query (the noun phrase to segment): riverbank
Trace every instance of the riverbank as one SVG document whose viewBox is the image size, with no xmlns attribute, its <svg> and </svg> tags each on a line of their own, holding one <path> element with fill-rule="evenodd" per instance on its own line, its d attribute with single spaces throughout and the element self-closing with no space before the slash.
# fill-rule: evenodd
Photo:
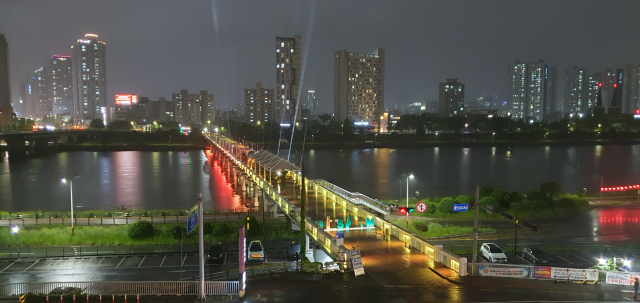
<svg viewBox="0 0 640 303">
<path fill-rule="evenodd" d="M 200 144 L 108 144 L 104 145 L 100 144 L 59 144 L 57 150 L 58 152 L 75 151 L 84 151 L 99 152 L 103 151 L 107 152 L 114 151 L 180 151 L 203 150 L 207 149 L 206 145 Z"/>
<path fill-rule="evenodd" d="M 498 141 L 467 141 L 415 142 L 349 142 L 313 143 L 305 142 L 305 149 L 358 149 L 381 148 L 419 148 L 442 147 L 462 148 L 471 147 L 497 147 L 501 148 L 514 147 L 534 147 L 557 146 L 563 147 L 574 146 L 622 145 L 635 145 L 640 144 L 640 140 L 632 139 L 616 139 L 614 140 L 566 140 L 558 141 L 554 140 L 542 141 L 538 140 Z M 292 146 L 292 150 L 301 150 L 303 144 L 294 142 Z M 278 145 L 273 143 L 272 146 Z"/>
</svg>

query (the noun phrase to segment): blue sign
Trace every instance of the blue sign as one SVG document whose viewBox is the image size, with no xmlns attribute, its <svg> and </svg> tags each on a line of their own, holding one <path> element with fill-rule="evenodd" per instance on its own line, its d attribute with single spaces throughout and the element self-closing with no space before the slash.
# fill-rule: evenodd
<svg viewBox="0 0 640 303">
<path fill-rule="evenodd" d="M 190 210 L 188 217 L 188 233 L 187 231 L 188 235 L 197 225 L 199 220 L 198 219 L 198 207 L 196 206 Z"/>
<path fill-rule="evenodd" d="M 336 239 L 343 239 L 344 237 L 344 232 L 342 231 L 338 231 L 340 232 L 336 232 Z"/>
<path fill-rule="evenodd" d="M 454 204 L 453 209 L 454 212 L 464 212 L 468 211 L 468 204 Z"/>
</svg>

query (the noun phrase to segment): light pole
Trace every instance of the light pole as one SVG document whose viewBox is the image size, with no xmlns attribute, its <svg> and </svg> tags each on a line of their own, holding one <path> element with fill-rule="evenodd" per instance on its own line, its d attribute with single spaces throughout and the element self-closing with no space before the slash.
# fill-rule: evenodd
<svg viewBox="0 0 640 303">
<path fill-rule="evenodd" d="M 71 217 L 71 221 L 72 237 L 74 234 L 74 219 L 73 200 L 73 195 L 72 182 L 74 178 L 78 177 L 78 175 L 75 175 L 75 176 L 69 179 L 64 178 L 62 179 L 62 183 L 66 184 L 68 181 L 70 185 L 70 199 Z"/>
<path fill-rule="evenodd" d="M 407 227 L 408 227 L 409 205 L 409 179 L 413 179 L 414 178 L 413 174 L 408 174 L 410 175 L 402 174 L 405 175 L 407 179 L 406 196 L 406 204 L 407 210 L 406 215 Z"/>
<path fill-rule="evenodd" d="M 18 234 L 19 230 L 19 226 L 15 225 L 16 226 L 12 226 L 11 230 L 11 234 L 15 234 L 16 236 L 16 247 L 18 251 L 19 247 L 19 239 Z"/>
<path fill-rule="evenodd" d="M 377 142 L 377 134 L 378 136 L 377 132 L 374 136 L 374 143 Z"/>
<path fill-rule="evenodd" d="M 494 140 L 495 132 L 493 132 L 492 135 L 492 143 Z"/>
</svg>

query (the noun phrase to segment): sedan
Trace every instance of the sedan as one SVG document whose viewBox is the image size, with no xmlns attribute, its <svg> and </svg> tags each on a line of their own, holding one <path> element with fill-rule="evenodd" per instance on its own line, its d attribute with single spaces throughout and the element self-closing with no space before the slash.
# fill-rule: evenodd
<svg viewBox="0 0 640 303">
<path fill-rule="evenodd" d="M 485 258 L 491 263 L 507 263 L 507 258 L 506 256 L 500 248 L 500 247 L 493 243 L 484 243 L 481 247 L 481 255 Z"/>
<path fill-rule="evenodd" d="M 247 259 L 250 261 L 254 260 L 258 260 L 263 261 L 264 259 L 264 249 L 262 244 L 260 240 L 255 240 L 251 242 L 249 246 Z"/>
<path fill-rule="evenodd" d="M 549 263 L 549 258 L 544 252 L 537 248 L 523 248 L 522 252 L 522 256 L 525 260 L 529 261 L 534 264 L 538 263 L 542 263 L 544 264 Z"/>
</svg>

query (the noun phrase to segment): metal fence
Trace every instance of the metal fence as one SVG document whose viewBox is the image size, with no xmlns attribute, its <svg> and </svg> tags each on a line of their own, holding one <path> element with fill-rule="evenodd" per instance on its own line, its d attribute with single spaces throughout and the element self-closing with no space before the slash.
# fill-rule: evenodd
<svg viewBox="0 0 640 303">
<path fill-rule="evenodd" d="M 185 216 L 129 216 L 127 217 L 100 217 L 82 218 L 76 217 L 74 222 L 76 226 L 114 225 L 125 225 L 144 220 L 156 224 L 187 223 L 189 217 Z M 4 226 L 8 227 L 16 225 L 20 226 L 29 225 L 71 225 L 71 218 L 18 218 L 16 219 L 0 219 L 0 227 Z M 218 221 L 237 221 L 245 218 L 247 213 L 235 212 L 237 213 L 225 213 L 205 215 L 203 217 L 205 222 Z"/>
<path fill-rule="evenodd" d="M 343 198 L 347 199 L 354 204 L 364 205 L 377 211 L 383 214 L 390 214 L 390 207 L 378 201 L 360 193 L 352 193 L 329 182 L 324 180 L 314 180 L 313 182 L 326 189 L 334 193 L 339 195 Z"/>
<path fill-rule="evenodd" d="M 33 258 L 70 257 L 81 257 L 96 256 L 119 255 L 145 254 L 166 253 L 187 253 L 198 252 L 198 247 L 197 243 L 185 243 L 181 245 L 178 244 L 135 245 L 87 246 L 34 247 L 30 246 L 8 247 L 9 246 L 0 247 L 0 259 Z"/>
<path fill-rule="evenodd" d="M 0 296 L 13 296 L 27 293 L 42 294 L 49 294 L 57 288 L 70 288 L 77 289 L 80 293 L 90 295 L 199 295 L 200 291 L 200 287 L 199 282 L 193 281 L 172 281 L 168 282 L 51 282 L 0 284 Z M 239 281 L 205 281 L 205 295 L 238 295 L 239 291 Z"/>
</svg>

